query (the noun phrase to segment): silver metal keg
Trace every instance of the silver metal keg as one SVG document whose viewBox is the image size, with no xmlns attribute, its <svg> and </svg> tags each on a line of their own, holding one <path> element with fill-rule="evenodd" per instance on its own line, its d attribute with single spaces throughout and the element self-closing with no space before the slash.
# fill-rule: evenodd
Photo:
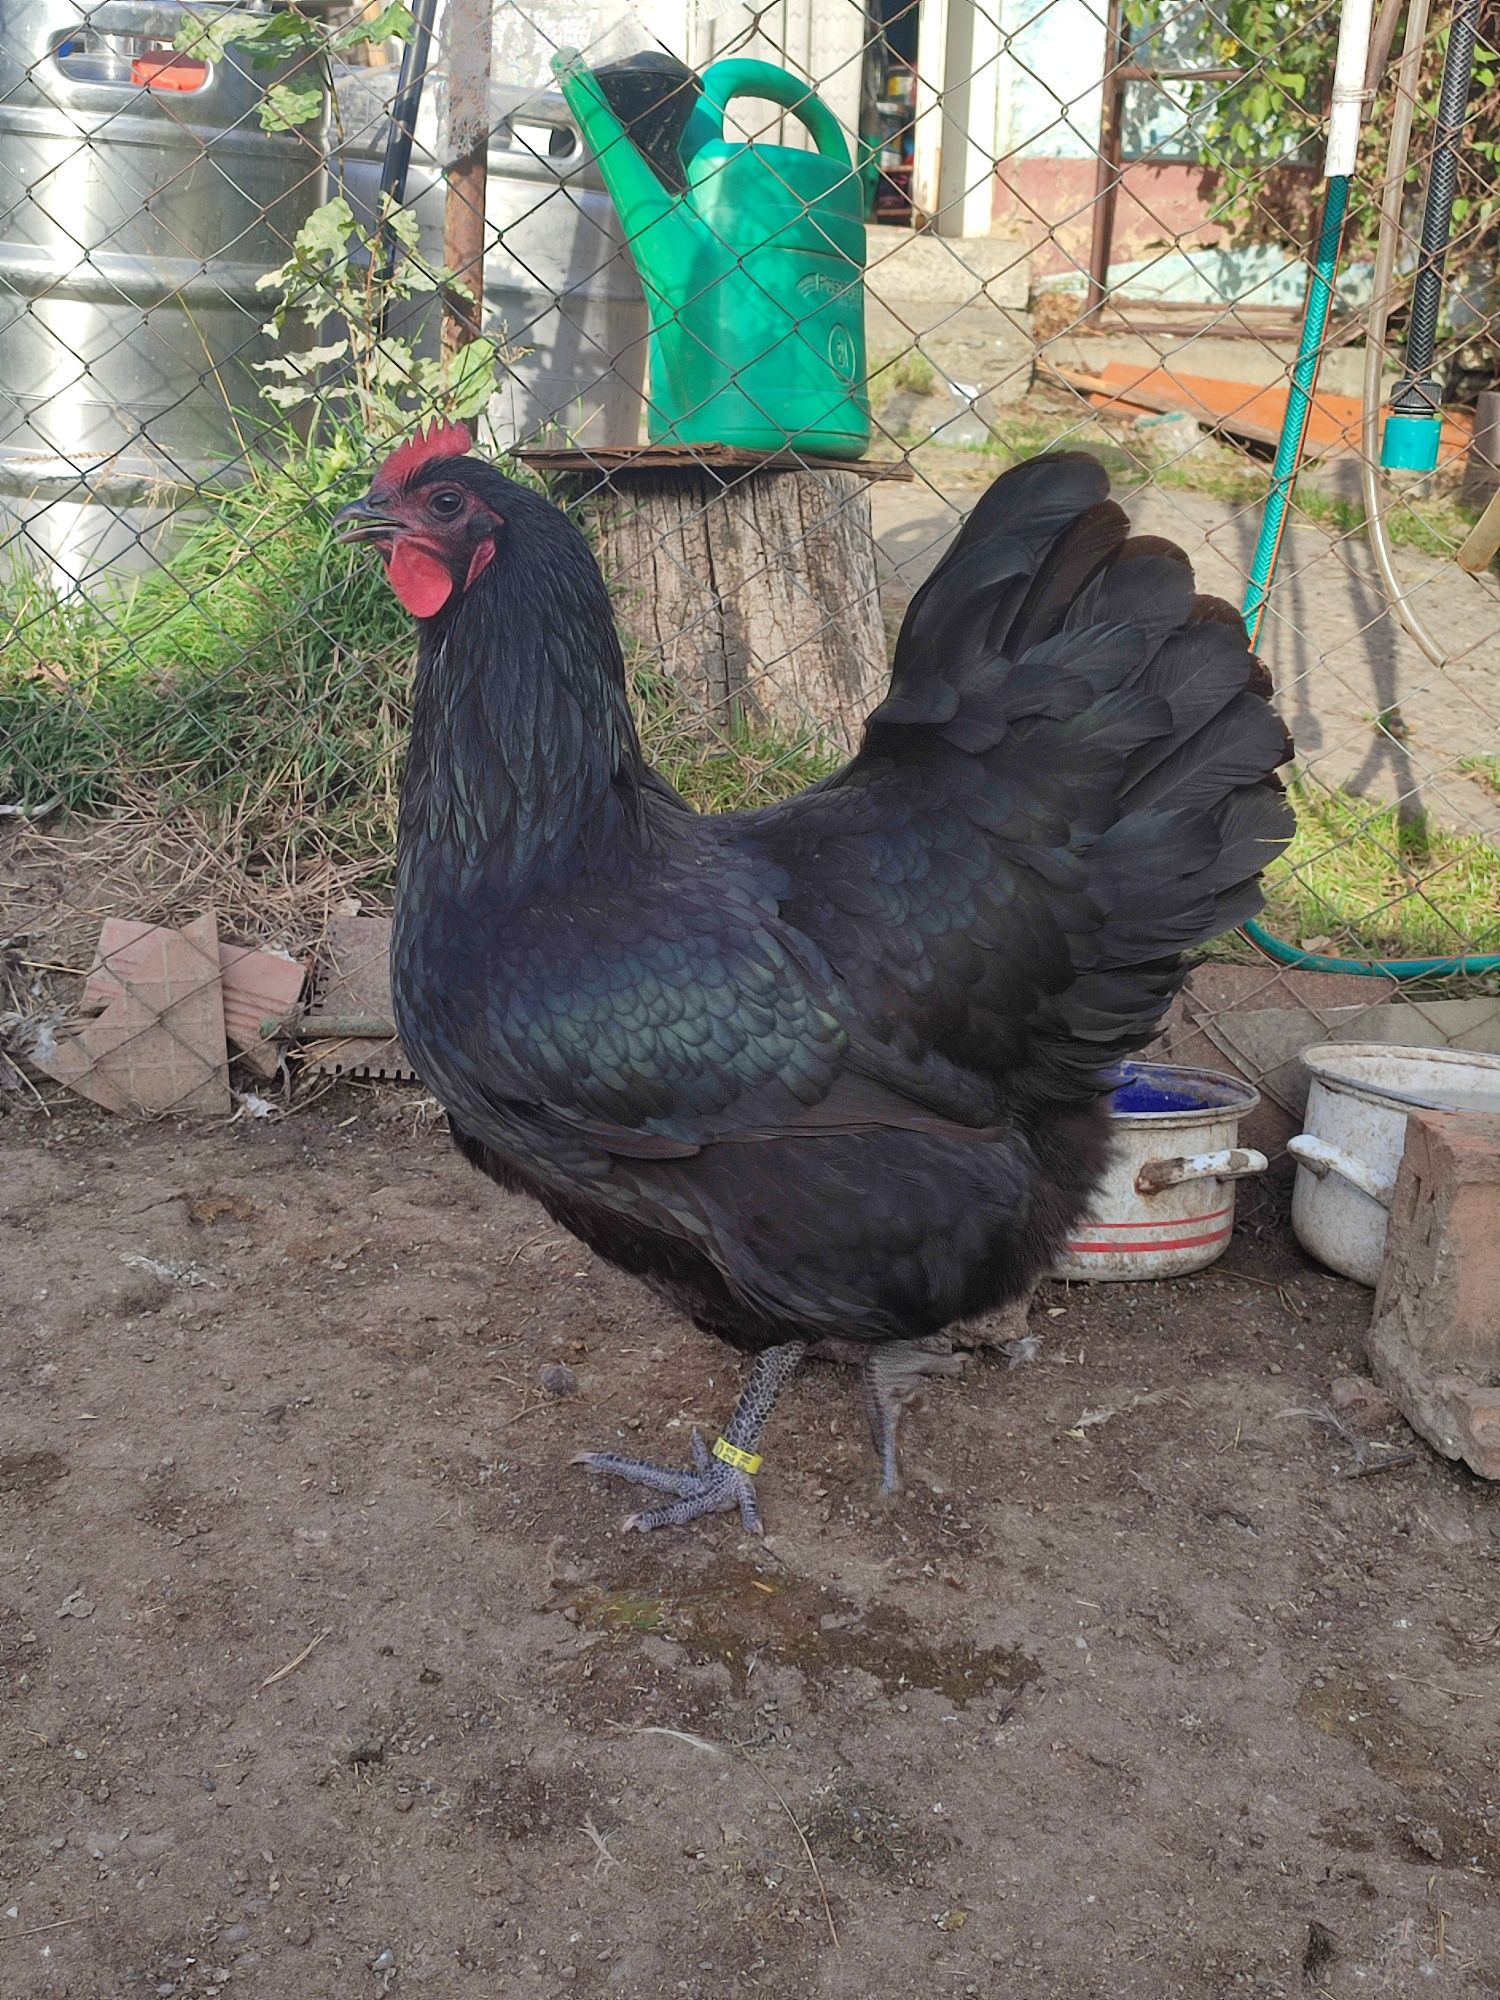
<svg viewBox="0 0 1500 2000">
<path fill-rule="evenodd" d="M 595 163 L 560 95 L 496 85 L 491 92 L 492 130 L 488 154 L 483 329 L 520 350 L 491 406 L 490 416 L 501 446 L 553 437 L 599 446 L 637 443 L 642 420 L 649 321 L 641 283 Z M 368 226 L 374 219 L 393 80 L 388 73 L 349 69 L 335 73 L 339 134 L 334 173 L 358 219 Z M 437 116 L 428 102 L 418 129 L 405 200 L 420 222 L 422 255 L 436 266 L 442 263 L 444 199 Z M 437 314 L 429 300 L 419 300 L 392 316 L 391 330 L 416 341 L 420 353 L 436 352 Z"/>
<path fill-rule="evenodd" d="M 267 301 L 255 282 L 284 261 L 299 226 L 327 196 L 325 117 L 288 134 L 262 131 L 257 114 L 267 89 L 293 71 L 190 61 L 172 53 L 185 10 L 170 0 L 0 0 L 0 184 L 6 191 L 0 226 L 0 565 L 49 566 L 60 581 L 82 583 L 103 571 L 141 567 L 157 554 L 199 488 L 233 478 L 264 419 L 257 411 Z M 303 87 L 322 72 L 307 66 L 296 73 Z"/>
</svg>

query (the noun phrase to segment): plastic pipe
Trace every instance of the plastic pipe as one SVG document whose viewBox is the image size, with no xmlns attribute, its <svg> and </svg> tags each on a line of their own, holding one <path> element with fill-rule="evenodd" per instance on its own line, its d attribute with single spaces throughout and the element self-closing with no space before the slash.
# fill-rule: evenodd
<svg viewBox="0 0 1500 2000">
<path fill-rule="evenodd" d="M 1376 448 L 1382 402 L 1382 379 L 1390 298 L 1401 228 L 1407 162 L 1429 12 L 1428 0 L 1411 0 L 1392 113 L 1390 151 L 1381 194 L 1381 219 L 1372 282 L 1372 299 L 1367 330 L 1363 391 L 1361 486 L 1367 534 L 1387 600 L 1401 625 L 1428 660 L 1439 669 L 1447 668 L 1447 654 L 1409 602 L 1396 571 L 1384 516 L 1389 502 L 1378 475 Z M 1451 958 L 1373 963 L 1372 971 L 1400 978 L 1472 976 L 1500 971 L 1500 954 L 1472 954 Z M 1340 961 L 1327 969 L 1361 972 L 1361 963 Z"/>
<path fill-rule="evenodd" d="M 1386 468 L 1430 473 L 1438 463 L 1441 434 L 1441 389 L 1432 372 L 1441 302 L 1442 275 L 1451 233 L 1459 154 L 1474 71 L 1478 33 L 1479 0 L 1456 0 L 1443 72 L 1423 220 L 1418 268 L 1413 288 L 1403 376 L 1394 391 L 1380 459 Z"/>
<path fill-rule="evenodd" d="M 1340 18 L 1324 165 L 1327 190 L 1312 265 L 1298 351 L 1272 473 L 1271 486 L 1251 566 L 1244 616 L 1252 647 L 1257 643 L 1286 527 L 1293 490 L 1303 452 L 1332 301 L 1361 125 L 1372 30 L 1373 0 L 1346 0 Z"/>
<path fill-rule="evenodd" d="M 398 208 L 404 203 L 415 129 L 428 68 L 437 0 L 412 0 L 413 33 L 403 46 L 396 93 L 392 101 L 380 181 L 378 209 L 383 212 L 387 195 Z M 397 239 L 380 212 L 376 217 L 380 243 L 381 331 L 385 319 L 384 287 L 393 274 L 398 246 Z"/>
<path fill-rule="evenodd" d="M 1360 960 L 1307 951 L 1275 936 L 1251 919 L 1241 926 L 1242 933 L 1274 960 L 1293 969 L 1402 980 L 1475 976 L 1500 970 L 1500 955 L 1466 955 L 1444 958 L 1389 960 Z"/>
<path fill-rule="evenodd" d="M 1325 153 L 1324 177 L 1331 182 L 1352 177 L 1355 170 L 1365 99 L 1365 75 L 1371 43 L 1373 0 L 1348 0 L 1341 13 Z"/>
<path fill-rule="evenodd" d="M 1428 660 L 1440 669 L 1447 667 L 1446 652 L 1411 605 L 1396 571 L 1385 516 L 1389 500 L 1378 475 L 1380 425 L 1387 328 L 1397 252 L 1401 240 L 1407 164 L 1429 14 L 1429 0 L 1411 0 L 1392 112 L 1390 149 L 1380 199 L 1380 218 L 1365 346 L 1360 474 L 1367 535 L 1387 600 L 1402 627 Z"/>
<path fill-rule="evenodd" d="M 1300 339 L 1271 478 L 1271 484 L 1252 562 L 1243 615 L 1252 648 L 1257 644 L 1278 562 L 1304 446 L 1331 307 L 1352 177 L 1344 173 L 1329 181 L 1316 245 Z"/>
</svg>

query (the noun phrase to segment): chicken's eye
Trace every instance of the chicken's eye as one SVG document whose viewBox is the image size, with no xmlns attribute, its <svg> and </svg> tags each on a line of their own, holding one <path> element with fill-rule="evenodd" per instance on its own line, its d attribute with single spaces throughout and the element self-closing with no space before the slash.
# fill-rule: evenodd
<svg viewBox="0 0 1500 2000">
<path fill-rule="evenodd" d="M 443 489 L 434 493 L 430 498 L 428 504 L 430 512 L 442 519 L 453 519 L 463 508 L 463 497 L 454 489 Z"/>
</svg>

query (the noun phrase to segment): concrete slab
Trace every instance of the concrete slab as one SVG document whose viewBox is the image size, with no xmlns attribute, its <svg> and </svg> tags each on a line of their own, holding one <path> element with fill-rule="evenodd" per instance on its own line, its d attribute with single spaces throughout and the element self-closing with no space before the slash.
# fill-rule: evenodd
<svg viewBox="0 0 1500 2000">
<path fill-rule="evenodd" d="M 1415 1429 L 1447 1457 L 1462 1459 L 1485 1479 L 1500 1479 L 1500 1115 L 1417 1111 L 1410 1116 L 1368 1344 L 1373 1371 Z"/>
</svg>

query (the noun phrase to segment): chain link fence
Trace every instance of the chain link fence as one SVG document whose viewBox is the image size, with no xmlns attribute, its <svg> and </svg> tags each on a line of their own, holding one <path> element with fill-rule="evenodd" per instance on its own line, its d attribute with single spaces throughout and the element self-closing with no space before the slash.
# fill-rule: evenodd
<svg viewBox="0 0 1500 2000">
<path fill-rule="evenodd" d="M 0 665 L 0 935 L 17 1053 L 46 1052 L 86 973 L 97 1006 L 140 936 L 98 945 L 104 918 L 180 923 L 212 905 L 220 931 L 158 970 L 166 992 L 215 984 L 227 938 L 303 957 L 388 891 L 411 650 L 410 623 L 360 557 L 331 542 L 328 520 L 424 411 L 470 413 L 488 449 L 577 513 L 611 579 L 649 749 L 693 802 L 715 810 L 775 799 L 831 768 L 878 697 L 901 610 L 985 485 L 1018 457 L 1069 445 L 1097 452 L 1140 528 L 1184 547 L 1206 592 L 1244 601 L 1295 360 L 1314 234 L 1334 32 L 1323 12 L 1247 0 L 1121 5 L 1118 0 L 782 0 L 767 9 L 654 0 L 622 22 L 561 4 L 495 10 L 480 304 L 444 263 L 456 234 L 447 113 L 476 46 L 463 0 L 439 8 L 431 45 L 405 6 L 214 9 L 153 0 L 0 0 L 0 353 L 0 589 L 7 637 Z M 1402 992 L 1400 1038 L 1500 1046 L 1494 974 L 1401 987 L 1373 963 L 1500 954 L 1500 602 L 1493 563 L 1458 564 L 1500 476 L 1493 180 L 1500 84 L 1482 46 L 1469 102 L 1435 367 L 1445 392 L 1437 472 L 1378 476 L 1373 492 L 1404 619 L 1373 547 L 1361 466 L 1380 430 L 1362 414 L 1368 329 L 1390 321 L 1375 380 L 1390 393 L 1416 262 L 1448 18 L 1407 36 L 1416 118 L 1391 287 L 1374 291 L 1376 226 L 1408 16 L 1386 6 L 1376 18 L 1367 119 L 1309 443 L 1260 644 L 1297 743 L 1298 843 L 1275 872 L 1266 922 L 1283 955 L 1359 960 L 1374 977 L 1289 971 L 1240 938 L 1225 940 L 1176 1017 L 1171 1048 L 1234 1057 L 1294 1117 L 1297 1097 L 1266 1012 L 1299 1007 L 1316 1028 L 1376 1034 L 1375 1007 Z M 699 71 L 734 57 L 772 63 L 826 103 L 849 163 L 831 182 L 868 224 L 864 293 L 869 448 L 839 458 L 816 425 L 771 456 L 693 444 L 694 401 L 649 370 L 649 278 L 675 211 L 692 202 L 681 134 L 664 150 L 660 89 L 614 143 L 668 168 L 660 209 L 629 232 L 551 64 L 563 48 L 594 72 L 647 49 Z M 809 111 L 744 91 L 726 109 L 728 138 L 759 141 L 752 163 L 767 210 L 808 216 Z M 707 360 L 774 430 L 778 389 L 756 366 L 840 368 L 857 428 L 861 371 L 828 340 L 830 296 L 814 282 L 792 346 Z M 757 298 L 745 240 L 720 221 L 706 241 Z M 690 316 L 704 281 L 678 274 Z"/>
</svg>

